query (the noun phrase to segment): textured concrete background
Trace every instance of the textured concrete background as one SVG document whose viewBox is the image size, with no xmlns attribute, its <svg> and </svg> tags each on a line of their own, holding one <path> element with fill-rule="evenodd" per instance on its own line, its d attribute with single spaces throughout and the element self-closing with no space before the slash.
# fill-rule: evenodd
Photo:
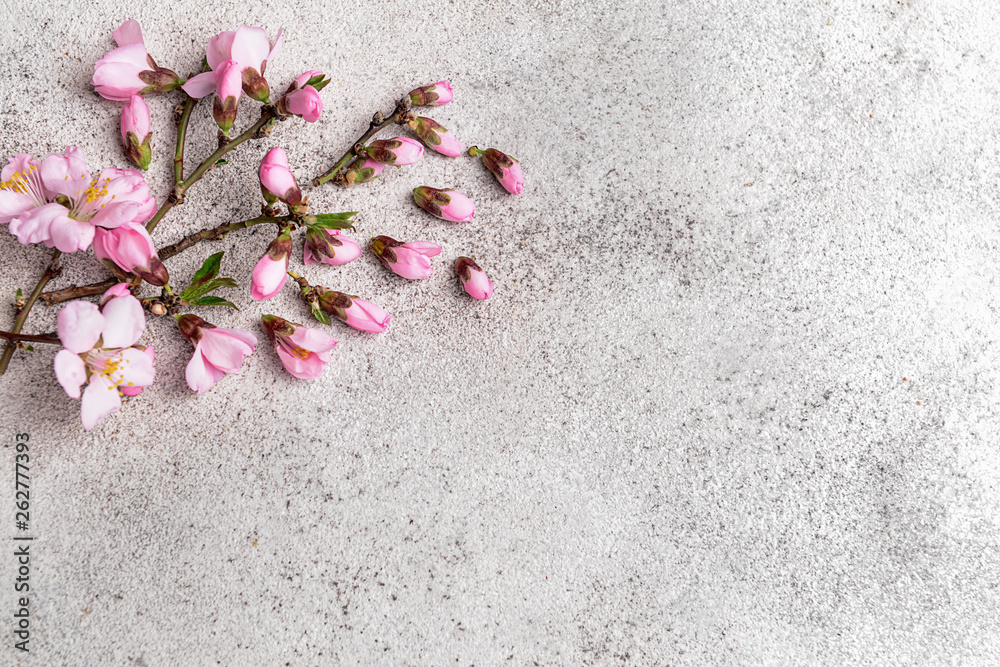
<svg viewBox="0 0 1000 667">
<path fill-rule="evenodd" d="M 234 2 L 7 2 L 0 13 L 3 156 L 85 147 L 91 168 L 125 165 L 117 130 L 119 105 L 94 96 L 87 82 L 121 20 L 138 18 L 157 62 L 185 75 L 196 68 L 210 35 L 246 23 L 287 30 L 285 50 L 267 71 L 275 89 L 311 67 L 332 74 L 320 123 L 287 122 L 204 179 L 155 231 L 162 244 L 201 228 L 254 216 L 259 208 L 255 168 L 270 145 L 283 145 L 302 182 L 324 170 L 365 128 L 371 114 L 414 86 L 450 78 L 456 102 L 430 113 L 467 144 L 493 145 L 522 160 L 526 193 L 508 197 L 473 160 L 429 156 L 366 187 L 313 189 L 314 211 L 359 210 L 359 239 L 378 234 L 439 242 L 445 249 L 432 279 L 414 284 L 386 273 L 369 255 L 345 267 L 305 270 L 311 280 L 378 301 L 394 315 L 390 331 L 375 337 L 334 325 L 335 361 L 316 382 L 293 380 L 263 342 L 242 371 L 199 398 L 183 384 L 190 347 L 167 318 L 150 321 L 145 340 L 157 350 L 158 382 L 88 435 L 51 372 L 53 349 L 18 355 L 0 384 L 6 535 L 13 538 L 13 434 L 28 431 L 32 445 L 32 652 L 17 656 L 9 631 L 0 632 L 4 664 L 88 664 L 990 665 L 1000 663 L 997 270 L 999 11 L 980 1 L 843 2 L 699 1 L 610 3 L 550 2 L 278 2 L 256 9 Z M 173 280 L 183 283 L 209 253 L 225 249 L 224 272 L 243 282 L 239 313 L 199 313 L 219 325 L 252 329 L 266 311 L 305 323 L 309 313 L 290 288 L 265 305 L 249 300 L 249 272 L 271 237 L 259 227 L 169 260 Z M 409 203 L 412 186 L 456 185 L 479 204 L 474 223 L 437 222 Z M 48 253 L 0 238 L 2 299 L 34 283 Z M 156 158 L 148 180 L 161 199 L 169 189 L 170 111 L 176 96 L 153 98 Z M 482 304 L 465 297 L 449 268 L 458 254 L 474 254 L 496 282 L 496 297 Z M 105 277 L 89 253 L 70 256 L 56 287 Z M 0 629 L 12 627 L 14 560 L 0 556 Z M 196 113 L 188 164 L 205 153 L 216 131 L 203 105 Z M 40 307 L 28 330 L 51 331 L 57 309 Z M 253 122 L 251 104 L 243 103 L 240 124 Z"/>
</svg>

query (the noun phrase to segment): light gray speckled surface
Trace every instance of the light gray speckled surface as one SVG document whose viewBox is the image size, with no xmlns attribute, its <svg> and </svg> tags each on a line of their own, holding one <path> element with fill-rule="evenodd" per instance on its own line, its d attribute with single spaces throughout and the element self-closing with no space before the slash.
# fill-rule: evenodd
<svg viewBox="0 0 1000 667">
<path fill-rule="evenodd" d="M 592 3 L 568 2 L 289 2 L 249 10 L 245 3 L 4 2 L 0 8 L 3 156 L 85 147 L 91 167 L 124 166 L 117 131 L 119 105 L 96 97 L 86 83 L 120 21 L 137 17 L 158 63 L 188 74 L 211 35 L 243 23 L 286 28 L 286 48 L 267 73 L 277 89 L 307 68 L 332 73 L 320 123 L 288 122 L 203 180 L 155 232 L 162 244 L 209 225 L 251 217 L 259 208 L 255 168 L 270 145 L 283 145 L 302 181 L 321 172 L 364 128 L 372 113 L 415 85 L 450 78 L 457 100 L 432 114 L 468 144 L 495 145 L 522 160 L 526 193 L 508 197 L 473 160 L 428 157 L 367 187 L 313 189 L 314 211 L 359 210 L 359 234 L 431 239 L 446 248 L 433 278 L 413 284 L 386 273 L 369 255 L 346 267 L 304 271 L 313 281 L 367 296 L 393 312 L 391 331 L 375 337 L 336 326 L 335 363 L 314 383 L 293 380 L 263 343 L 243 370 L 198 398 L 183 383 L 190 348 L 167 319 L 151 321 L 145 339 L 157 349 L 158 383 L 88 435 L 50 371 L 53 349 L 18 355 L 0 383 L 2 466 L 13 469 L 13 434 L 31 433 L 34 546 L 31 655 L 16 655 L 9 631 L 0 632 L 3 664 L 767 665 L 922 664 L 990 665 L 1000 663 L 1000 452 L 998 448 L 997 229 L 1000 11 L 968 1 Z M 246 282 L 272 231 L 258 228 L 168 261 L 174 280 L 185 281 L 209 252 L 225 248 L 227 273 Z M 477 201 L 479 215 L 467 226 L 434 221 L 408 202 L 418 184 L 455 185 Z M 34 283 L 46 252 L 0 238 L 0 297 Z M 263 305 L 239 295 L 242 312 L 207 315 L 219 325 L 252 328 L 265 311 L 305 322 L 309 313 L 288 289 Z M 477 257 L 497 284 L 493 300 L 477 304 L 462 294 L 448 266 L 461 253 Z M 158 161 L 147 177 L 158 198 L 169 190 L 169 95 L 152 99 Z M 70 256 L 56 287 L 104 276 L 90 254 Z M 15 563 L 0 556 L 0 628 L 10 627 Z M 203 108 L 196 115 L 189 157 L 202 156 L 215 131 Z M 28 329 L 52 330 L 56 308 L 38 308 Z M 13 538 L 13 498 L 2 512 Z"/>
</svg>

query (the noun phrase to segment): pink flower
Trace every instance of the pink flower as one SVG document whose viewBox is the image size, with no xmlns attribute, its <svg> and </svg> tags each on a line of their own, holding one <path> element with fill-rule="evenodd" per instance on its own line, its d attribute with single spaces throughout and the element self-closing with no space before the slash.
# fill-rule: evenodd
<svg viewBox="0 0 1000 667">
<path fill-rule="evenodd" d="M 118 387 L 124 390 L 147 386 L 153 382 L 155 373 L 151 351 L 148 355 L 141 349 L 133 347 L 145 330 L 145 321 L 142 307 L 137 299 L 129 294 L 108 297 L 101 308 L 90 302 L 76 301 L 65 306 L 58 315 L 58 334 L 65 348 L 56 355 L 54 363 L 57 380 L 71 398 L 81 398 L 81 385 L 89 383 L 82 395 L 81 414 L 84 429 L 89 431 L 103 418 L 118 411 L 122 405 Z"/>
<path fill-rule="evenodd" d="M 128 222 L 112 230 L 96 228 L 94 240 L 94 249 L 96 257 L 100 260 L 109 260 L 125 271 L 134 273 L 156 287 L 166 285 L 169 279 L 168 272 L 159 259 L 156 249 L 149 234 L 143 225 L 138 223 Z"/>
<path fill-rule="evenodd" d="M 470 155 L 481 157 L 483 163 L 509 193 L 519 195 L 522 191 L 524 182 L 522 170 L 517 160 L 493 148 L 489 148 L 484 151 L 472 146 L 469 151 Z"/>
<path fill-rule="evenodd" d="M 306 240 L 304 246 L 304 264 L 308 265 L 319 262 L 334 265 L 341 265 L 352 261 L 361 255 L 362 250 L 358 243 L 352 238 L 342 234 L 338 230 L 322 229 L 308 226 L 306 232 Z"/>
<path fill-rule="evenodd" d="M 121 123 L 121 132 L 127 155 L 132 163 L 144 170 L 148 169 L 151 157 L 150 141 L 151 137 L 151 120 L 149 108 L 141 96 L 133 95 L 128 103 L 122 108 Z"/>
<path fill-rule="evenodd" d="M 412 139 L 404 137 L 397 137 L 390 140 L 379 140 L 371 142 L 364 150 L 373 161 L 389 165 L 402 166 L 413 164 L 419 161 L 424 156 L 424 148 L 420 143 Z"/>
<path fill-rule="evenodd" d="M 195 347 L 195 353 L 186 368 L 186 379 L 189 387 L 201 395 L 227 374 L 239 372 L 244 359 L 254 352 L 257 340 L 253 334 L 242 330 L 218 328 L 194 315 L 186 314 L 177 317 L 178 325 L 181 332 Z"/>
<path fill-rule="evenodd" d="M 485 273 L 478 265 L 475 261 L 467 257 L 459 257 L 455 262 L 455 269 L 459 276 L 464 288 L 469 295 L 479 300 L 484 300 L 490 298 L 493 293 L 493 285 Z"/>
<path fill-rule="evenodd" d="M 319 307 L 327 313 L 336 317 L 352 327 L 362 331 L 373 333 L 380 333 L 386 330 L 391 317 L 388 313 L 378 306 L 354 296 L 317 286 L 313 288 L 318 298 Z"/>
<path fill-rule="evenodd" d="M 227 60 L 219 65 L 215 71 L 216 91 L 213 101 L 213 115 L 217 124 L 227 137 L 236 119 L 238 104 L 242 91 L 242 80 L 239 65 L 235 60 Z"/>
<path fill-rule="evenodd" d="M 314 379 L 320 375 L 325 365 L 331 361 L 330 352 L 338 342 L 330 336 L 317 330 L 293 323 L 272 315 L 263 315 L 262 325 L 266 333 L 274 344 L 276 352 L 285 368 L 290 374 L 300 379 Z"/>
<path fill-rule="evenodd" d="M 127 222 L 143 222 L 156 210 L 156 205 L 140 172 L 134 170 L 106 169 L 96 178 L 91 179 L 82 150 L 76 147 L 68 147 L 63 155 L 50 156 L 39 163 L 26 154 L 16 155 L 0 173 L 0 222 L 9 222 L 9 228 L 22 244 L 41 243 L 67 253 L 88 248 L 92 243 L 96 227 L 114 229 Z"/>
<path fill-rule="evenodd" d="M 286 153 L 282 147 L 273 147 L 265 156 L 261 163 L 259 173 L 262 194 L 269 205 L 279 200 L 291 206 L 298 206 L 302 201 L 302 193 L 289 166 Z"/>
<path fill-rule="evenodd" d="M 318 92 L 329 83 L 330 79 L 318 71 L 307 71 L 301 75 L 289 86 L 284 95 L 276 104 L 278 111 L 283 115 L 295 115 L 301 117 L 308 122 L 316 122 L 319 118 L 323 109 L 323 104 Z"/>
<path fill-rule="evenodd" d="M 258 301 L 270 299 L 278 293 L 284 285 L 287 279 L 289 256 L 292 249 L 291 228 L 285 228 L 270 245 L 266 254 L 259 260 L 252 273 L 251 297 Z"/>
<path fill-rule="evenodd" d="M 465 195 L 453 190 L 442 190 L 426 186 L 421 186 L 413 190 L 414 200 L 417 205 L 433 215 L 442 219 L 455 222 L 466 222 L 472 220 L 475 214 L 475 205 Z"/>
<path fill-rule="evenodd" d="M 408 122 L 408 126 L 432 149 L 444 155 L 451 157 L 456 157 L 462 154 L 462 144 L 446 128 L 430 118 L 418 117 Z"/>
<path fill-rule="evenodd" d="M 450 82 L 445 80 L 415 89 L 409 93 L 410 100 L 412 106 L 438 106 L 446 104 L 453 100 L 453 92 Z"/>
<path fill-rule="evenodd" d="M 423 279 L 429 277 L 434 272 L 429 258 L 439 255 L 442 249 L 439 245 L 425 241 L 418 241 L 402 243 L 387 236 L 377 236 L 371 240 L 371 248 L 385 266 L 398 275 L 410 279 Z"/>
<path fill-rule="evenodd" d="M 217 71 L 222 63 L 229 61 L 236 61 L 244 91 L 251 97 L 263 103 L 269 102 L 269 87 L 263 76 L 267 66 L 280 52 L 283 44 L 282 27 L 278 32 L 273 45 L 269 41 L 263 28 L 248 26 L 241 26 L 235 31 L 225 31 L 210 39 L 206 54 L 206 59 L 212 71 L 199 74 L 190 78 L 183 88 L 189 96 L 201 99 L 215 91 L 218 84 L 213 72 Z"/>
<path fill-rule="evenodd" d="M 158 67 L 153 59 L 147 54 L 139 24 L 134 20 L 127 20 L 112 34 L 120 48 L 107 52 L 103 58 L 94 64 L 95 71 L 92 84 L 98 94 L 107 99 L 119 101 L 128 101 L 132 96 L 147 94 L 166 92 L 180 86 L 180 79 L 172 70 Z"/>
<path fill-rule="evenodd" d="M 384 164 L 377 162 L 366 156 L 359 156 L 350 164 L 344 175 L 344 182 L 348 185 L 359 183 L 364 183 L 373 180 L 379 176 L 385 168 Z"/>
</svg>

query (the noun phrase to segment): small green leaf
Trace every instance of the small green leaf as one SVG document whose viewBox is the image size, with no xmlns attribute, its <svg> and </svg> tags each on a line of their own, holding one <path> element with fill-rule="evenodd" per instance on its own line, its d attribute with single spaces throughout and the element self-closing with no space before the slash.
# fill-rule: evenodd
<svg viewBox="0 0 1000 667">
<path fill-rule="evenodd" d="M 189 286 L 181 296 L 183 300 L 190 302 L 211 292 L 221 287 L 238 287 L 238 283 L 234 280 L 230 278 L 219 278 L 200 285 L 195 285 Z"/>
<path fill-rule="evenodd" d="M 25 345 L 23 349 L 29 352 L 33 352 L 35 351 L 33 347 L 29 345 Z"/>
<path fill-rule="evenodd" d="M 317 92 L 322 90 L 326 85 L 330 83 L 331 79 L 326 77 L 324 74 L 319 74 L 312 77 L 307 81 L 305 85 L 309 85 L 313 87 Z"/>
<path fill-rule="evenodd" d="M 239 310 L 237 306 L 231 302 L 225 299 L 213 296 L 204 296 L 193 300 L 189 302 L 193 305 L 204 306 L 225 306 L 230 307 L 236 310 Z"/>
<path fill-rule="evenodd" d="M 224 165 L 229 163 L 228 160 L 220 158 L 215 164 L 215 166 L 217 166 Z"/>
<path fill-rule="evenodd" d="M 222 257 L 225 251 L 220 251 L 207 258 L 200 269 L 196 272 L 192 279 L 191 286 L 198 285 L 209 281 L 217 276 L 220 270 Z"/>
<path fill-rule="evenodd" d="M 349 220 L 358 212 L 342 212 L 344 213 L 320 214 L 313 216 L 309 216 L 309 218 L 315 218 L 315 223 L 307 219 L 307 225 L 315 229 L 336 229 L 340 230 L 349 229 L 356 229 Z"/>
<path fill-rule="evenodd" d="M 313 317 L 320 322 L 328 325 L 332 323 L 327 313 L 321 309 L 316 305 L 311 306 Z"/>
</svg>

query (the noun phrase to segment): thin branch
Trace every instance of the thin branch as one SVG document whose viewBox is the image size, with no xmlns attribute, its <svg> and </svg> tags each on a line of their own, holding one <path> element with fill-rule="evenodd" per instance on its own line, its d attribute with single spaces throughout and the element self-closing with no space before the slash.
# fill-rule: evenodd
<svg viewBox="0 0 1000 667">
<path fill-rule="evenodd" d="M 43 289 L 52 278 L 60 272 L 60 258 L 62 253 L 58 250 L 54 250 L 46 269 L 24 304 L 18 311 L 13 328 L 10 333 L 19 334 L 33 306 L 41 294 Z M 5 372 L 17 346 L 9 339 L 0 358 L 0 376 Z"/>
<path fill-rule="evenodd" d="M 384 120 L 381 112 L 377 112 L 373 117 L 369 128 L 335 164 L 326 172 L 312 181 L 313 185 L 317 187 L 333 179 L 339 180 L 340 173 L 354 157 L 358 155 L 360 150 L 369 139 L 383 129 L 394 123 L 400 123 L 408 113 L 410 108 L 410 97 L 404 97 L 396 103 L 396 108 L 393 114 Z"/>
</svg>

